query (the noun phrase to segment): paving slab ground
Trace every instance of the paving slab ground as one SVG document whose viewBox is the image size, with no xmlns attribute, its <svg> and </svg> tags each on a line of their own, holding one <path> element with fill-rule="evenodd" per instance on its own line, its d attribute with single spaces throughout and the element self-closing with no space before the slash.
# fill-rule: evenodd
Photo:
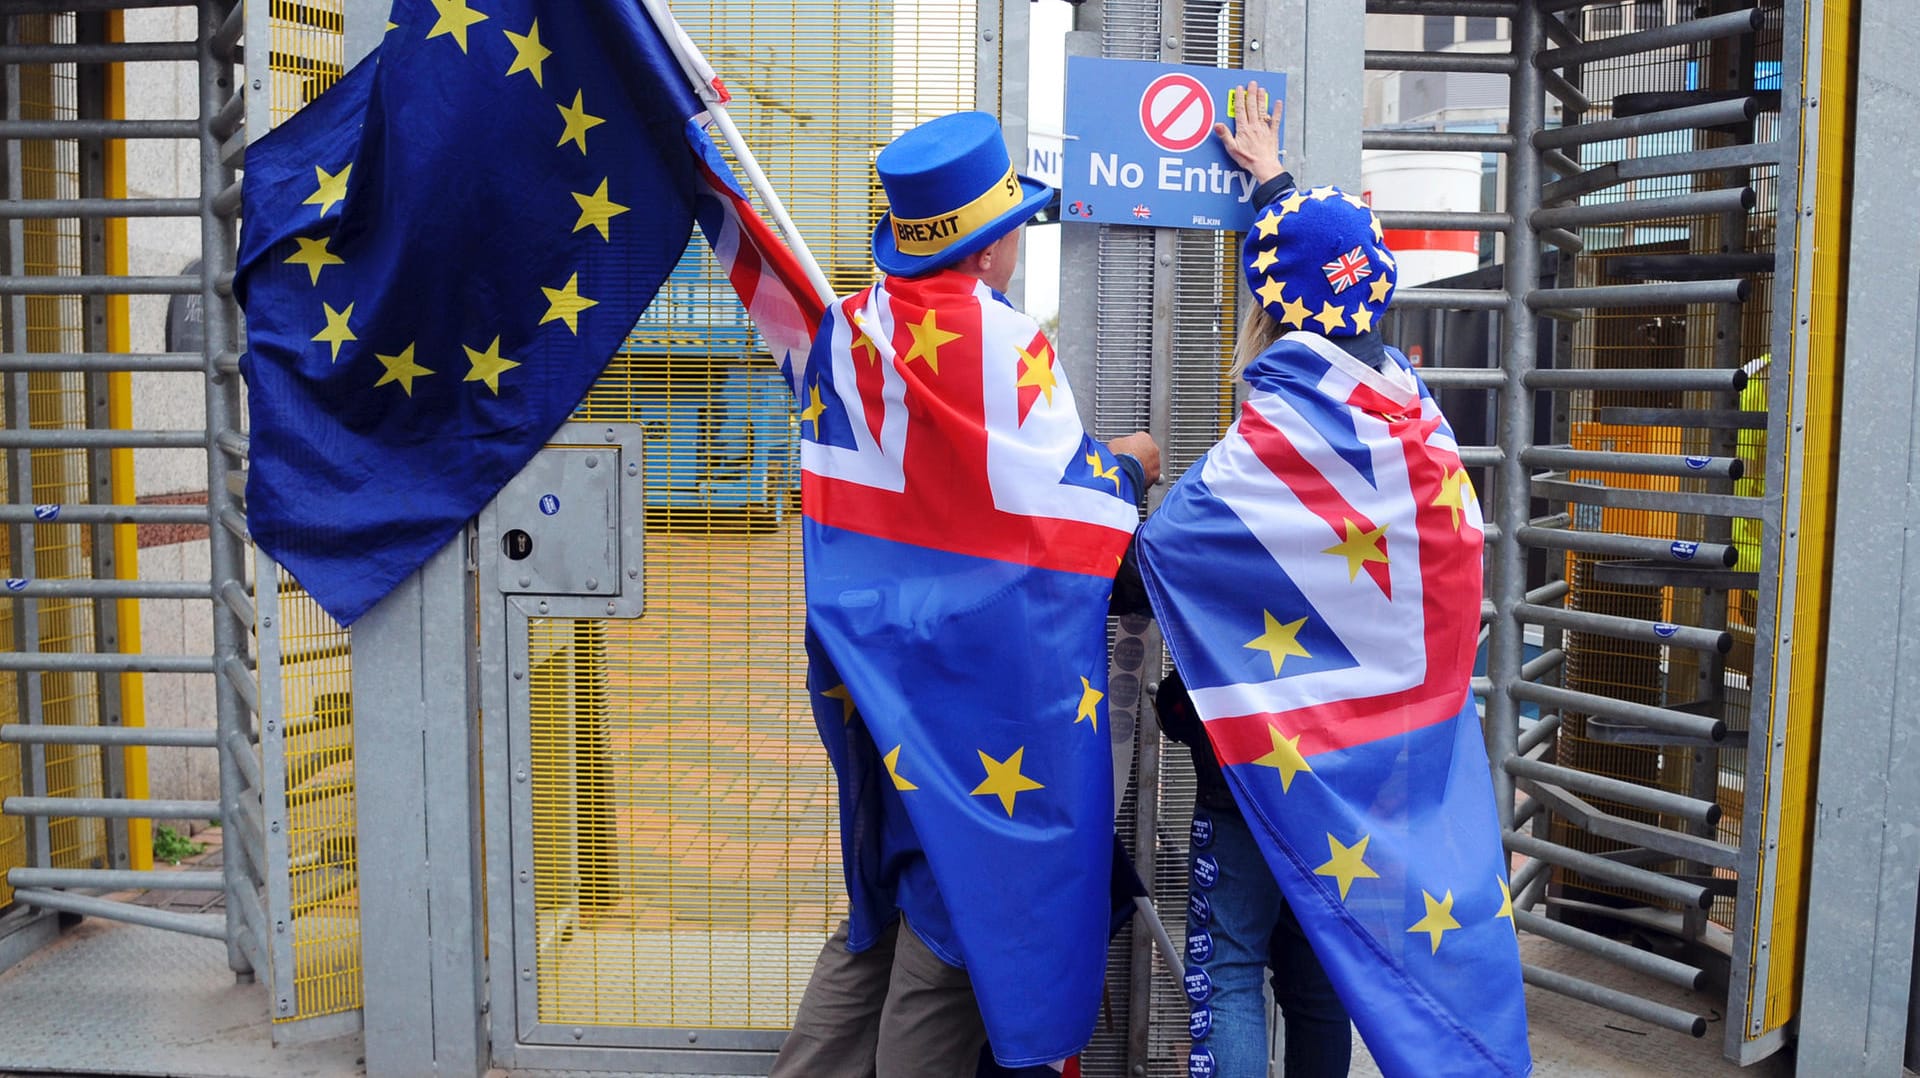
<svg viewBox="0 0 1920 1078">
<path fill-rule="evenodd" d="M 16 1075 L 130 1075 L 184 1078 L 356 1078 L 364 1074 L 357 1037 L 277 1049 L 269 1044 L 266 991 L 259 985 L 236 985 L 225 964 L 224 946 L 214 941 L 91 920 L 67 931 L 60 939 L 0 976 L 0 1078 Z M 1543 992 L 1531 991 L 1529 1004 L 1538 1074 L 1544 1078 L 1716 1078 L 1737 1075 L 1770 1078 L 1791 1074 L 1790 1063 L 1779 1059 L 1743 1071 L 1719 1058 L 1719 1021 L 1698 1041 Z M 1539 939 L 1528 939 L 1527 960 L 1577 976 L 1635 990 L 1718 1017 L 1710 999 L 1648 985 L 1588 957 Z M 1355 1076 L 1378 1074 L 1362 1051 L 1356 1057 Z M 509 1078 L 564 1078 L 559 1072 L 516 1071 Z"/>
</svg>

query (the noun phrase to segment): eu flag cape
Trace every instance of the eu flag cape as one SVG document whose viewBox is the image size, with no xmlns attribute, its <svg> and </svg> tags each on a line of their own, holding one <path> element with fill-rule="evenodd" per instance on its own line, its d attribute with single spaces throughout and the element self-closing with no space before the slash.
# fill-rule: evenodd
<svg viewBox="0 0 1920 1078">
<path fill-rule="evenodd" d="M 1106 611 L 1112 580 L 1137 518 L 1131 484 L 1111 454 L 1082 430 L 1065 373 L 1037 324 L 975 278 L 945 270 L 919 279 L 890 278 L 831 307 L 809 355 L 791 371 L 800 405 L 809 688 L 820 733 L 837 772 L 852 948 L 863 949 L 897 916 L 946 962 L 968 969 L 995 1056 L 1006 1066 L 1052 1064 L 1081 1050 L 1092 1035 L 1102 987 L 1109 921 L 1114 811 L 1106 714 Z"/>
<path fill-rule="evenodd" d="M 1157 620 L 1228 780 L 1278 882 L 1382 1071 L 1391 1077 L 1522 1075 L 1531 1071 L 1517 943 L 1486 754 L 1470 687 L 1481 600 L 1482 520 L 1451 431 L 1428 391 L 1397 351 L 1380 372 L 1316 334 L 1295 332 L 1248 365 L 1250 396 L 1228 434 L 1175 485 L 1138 535 L 1138 558 Z"/>
<path fill-rule="evenodd" d="M 753 255 L 752 237 L 741 238 L 737 190 L 698 120 L 704 109 L 660 30 L 635 0 L 500 0 L 477 7 L 464 0 L 397 0 L 382 46 L 312 103 L 248 148 L 237 292 L 247 317 L 252 439 L 247 500 L 251 535 L 339 621 L 348 625 L 446 543 L 537 452 L 582 399 L 685 249 L 697 213 L 729 255 Z M 726 259 L 735 281 L 761 263 Z"/>
</svg>

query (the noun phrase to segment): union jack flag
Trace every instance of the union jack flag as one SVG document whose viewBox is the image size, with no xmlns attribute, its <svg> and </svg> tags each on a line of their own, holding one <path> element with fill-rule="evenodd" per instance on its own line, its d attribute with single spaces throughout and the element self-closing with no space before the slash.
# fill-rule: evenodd
<svg viewBox="0 0 1920 1078">
<path fill-rule="evenodd" d="M 1250 396 L 1230 432 L 1178 482 L 1139 533 L 1139 560 L 1157 618 L 1209 738 L 1281 887 L 1385 1075 L 1523 1075 L 1530 1069 L 1519 958 L 1486 754 L 1469 684 L 1478 636 L 1483 526 L 1452 432 L 1426 389 L 1397 351 L 1379 372 L 1317 334 L 1291 333 L 1249 367 Z"/>
<path fill-rule="evenodd" d="M 1152 216 L 1150 207 L 1144 204 L 1137 204 L 1132 210 L 1132 215 L 1139 219 L 1148 219 Z"/>
<path fill-rule="evenodd" d="M 688 138 L 695 151 L 696 172 L 701 184 L 696 188 L 695 216 L 717 260 L 776 361 L 790 376 L 794 357 L 805 357 L 823 315 L 824 305 L 813 290 L 797 258 L 754 211 L 710 140 L 703 114 L 688 123 Z"/>
<path fill-rule="evenodd" d="M 1355 285 L 1372 274 L 1370 262 L 1360 246 L 1356 245 L 1352 250 L 1323 265 L 1322 270 L 1336 295 Z"/>
<path fill-rule="evenodd" d="M 1051 1065 L 1082 1050 L 1092 1033 L 1103 986 L 1113 844 L 1112 757 L 1106 723 L 1106 611 L 1111 582 L 1137 518 L 1132 487 L 1112 455 L 1082 429 L 1064 370 L 1037 324 L 975 278 L 946 270 L 916 279 L 892 278 L 830 306 L 809 354 L 791 372 L 799 401 L 810 689 L 818 728 L 838 775 L 851 948 L 863 949 L 898 915 L 941 957 L 968 969 L 995 1057 L 1008 1067 Z"/>
</svg>

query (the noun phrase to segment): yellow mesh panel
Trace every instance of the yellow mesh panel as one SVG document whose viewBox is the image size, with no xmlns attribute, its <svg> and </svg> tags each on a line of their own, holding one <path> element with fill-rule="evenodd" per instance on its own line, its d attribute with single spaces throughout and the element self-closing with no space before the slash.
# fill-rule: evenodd
<svg viewBox="0 0 1920 1078">
<path fill-rule="evenodd" d="M 1739 333 L 1741 365 L 1767 353 L 1771 311 L 1771 274 L 1756 275 L 1737 326 L 1719 326 L 1719 308 L 1712 305 L 1663 305 L 1589 312 L 1574 330 L 1570 364 L 1584 368 L 1702 368 L 1716 366 L 1715 342 L 1722 331 Z M 1715 253 L 1734 241 L 1746 252 L 1772 251 L 1777 166 L 1766 166 L 1751 173 L 1760 208 L 1747 216 L 1744 236 L 1723 238 L 1719 216 L 1676 217 L 1582 231 L 1588 249 L 1575 262 L 1575 285 L 1622 285 L 1638 279 L 1615 271 L 1615 262 L 1644 256 Z M 1700 653 L 1586 633 L 1567 633 L 1564 675 L 1567 687 L 1633 702 L 1664 706 L 1684 705 L 1700 695 Z M 1718 455 L 1731 452 L 1735 438 L 1704 429 L 1620 423 L 1607 417 L 1610 409 L 1726 408 L 1737 404 L 1724 394 L 1590 390 L 1567 396 L 1570 443 L 1577 449 L 1631 453 Z M 1559 762 L 1587 771 L 1687 794 L 1694 782 L 1692 754 L 1606 741 L 1590 729 L 1591 717 L 1569 712 L 1559 733 Z M 1696 626 L 1707 618 L 1700 590 L 1601 581 L 1597 567 L 1613 559 L 1572 552 L 1564 558 L 1570 608 Z M 1595 63 L 1581 72 L 1589 87 L 1604 87 L 1586 121 L 1609 119 L 1615 94 L 1681 89 L 1692 64 L 1717 80 L 1733 60 L 1715 64 L 1703 56 L 1669 50 Z M 1705 539 L 1707 522 L 1698 516 L 1571 503 L 1574 529 L 1664 539 Z M 1746 730 L 1752 656 L 1753 591 L 1740 591 L 1722 601 L 1737 648 L 1726 660 L 1724 717 L 1730 731 Z M 1586 147 L 1587 164 L 1727 145 L 1730 135 L 1681 131 Z M 1715 788 L 1724 813 L 1715 838 L 1739 845 L 1745 768 L 1744 749 L 1719 749 Z M 1662 198 L 1724 185 L 1720 174 L 1700 173 L 1633 181 L 1590 200 Z M 1718 489 L 1701 480 L 1576 470 L 1569 478 L 1617 488 L 1685 493 Z M 1647 27 L 1651 8 L 1623 3 L 1586 9 L 1580 31 L 1590 39 Z M 1660 899 L 1557 869 L 1555 880 L 1588 893 L 1654 906 Z M 1594 837 L 1562 821 L 1554 822 L 1554 840 L 1596 853 L 1619 849 L 1623 844 Z M 1681 831 L 1688 824 L 1597 797 L 1594 804 L 1615 815 Z M 1773 29 L 1755 36 L 1756 63 L 1778 62 L 1781 36 Z M 1735 902 L 1723 897 L 1710 910 L 1712 920 L 1730 926 Z M 1777 118 L 1767 113 L 1756 123 L 1756 140 L 1771 140 Z M 1748 395 L 1736 406 L 1765 408 L 1765 398 Z M 1677 871 L 1677 862 L 1646 866 Z"/>
<path fill-rule="evenodd" d="M 279 571 L 277 604 L 261 601 L 261 611 L 279 610 L 280 672 L 286 736 L 284 742 L 296 1009 L 275 1021 L 294 1021 L 359 1009 L 362 999 L 359 943 L 350 637 L 287 573 Z M 270 113 L 276 126 L 308 103 L 342 76 L 344 52 L 342 0 L 270 0 Z"/>
<path fill-rule="evenodd" d="M 31 528 L 33 548 L 31 561 L 10 550 L 7 575 L 47 579 L 73 579 L 93 576 L 91 529 L 77 525 L 37 524 Z M 75 198 L 80 194 L 79 145 L 72 140 L 33 140 L 20 143 L 23 198 L 30 200 Z M 35 429 L 77 429 L 87 427 L 89 410 L 84 377 L 76 372 L 30 373 L 25 379 L 30 426 Z M 82 272 L 79 221 L 70 218 L 22 221 L 21 271 L 29 275 L 72 275 Z M 81 450 L 35 450 L 31 452 L 30 491 L 17 492 L 22 503 L 71 504 L 91 501 L 86 452 Z M 84 306 L 79 296 L 26 297 L 26 350 L 39 353 L 84 351 Z M 78 116 L 77 78 L 73 65 L 20 65 L 19 72 L 20 116 L 26 120 L 72 119 Z M 94 652 L 92 602 L 79 599 L 41 599 L 36 602 L 40 652 Z M 42 721 L 50 725 L 94 725 L 98 723 L 97 677 L 93 673 L 41 673 Z M 104 795 L 101 749 L 88 746 L 46 746 L 46 795 L 95 797 Z M 58 867 L 104 867 L 106 859 L 106 821 L 57 817 L 49 822 L 50 859 Z M 74 18 L 65 15 L 15 17 L 22 44 L 74 42 Z M 10 633 L 9 646 L 18 646 L 18 636 Z M 9 378 L 10 394 L 21 383 Z"/>
<path fill-rule="evenodd" d="M 538 1020 L 572 1025 L 787 1029 L 820 945 L 844 910 L 832 776 L 805 698 L 796 434 L 789 393 L 699 240 L 575 416 L 643 425 L 646 475 L 645 617 L 635 620 L 536 620 L 529 630 Z M 884 202 L 873 176 L 871 156 L 895 134 L 927 118 L 974 104 L 975 6 L 917 0 L 899 4 L 846 0 L 721 0 L 676 5 L 676 13 L 734 93 L 733 114 L 838 292 L 852 292 L 873 280 L 869 240 Z"/>
<path fill-rule="evenodd" d="M 361 1005 L 352 722 L 349 633 L 332 620 L 283 569 L 277 574 L 287 800 L 287 826 L 296 1008 L 291 1020 L 353 1010 Z"/>
</svg>

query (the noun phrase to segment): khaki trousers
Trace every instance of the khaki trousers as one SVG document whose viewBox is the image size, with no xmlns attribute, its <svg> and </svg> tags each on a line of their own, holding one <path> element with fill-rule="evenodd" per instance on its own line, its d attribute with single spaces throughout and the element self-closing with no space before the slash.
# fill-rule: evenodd
<svg viewBox="0 0 1920 1078">
<path fill-rule="evenodd" d="M 973 1078 L 986 1036 L 968 974 L 935 956 L 912 930 L 896 923 L 867 951 L 857 954 L 847 951 L 848 925 L 843 921 L 821 952 L 794 1023 L 774 1065 L 770 1078 Z"/>
</svg>

